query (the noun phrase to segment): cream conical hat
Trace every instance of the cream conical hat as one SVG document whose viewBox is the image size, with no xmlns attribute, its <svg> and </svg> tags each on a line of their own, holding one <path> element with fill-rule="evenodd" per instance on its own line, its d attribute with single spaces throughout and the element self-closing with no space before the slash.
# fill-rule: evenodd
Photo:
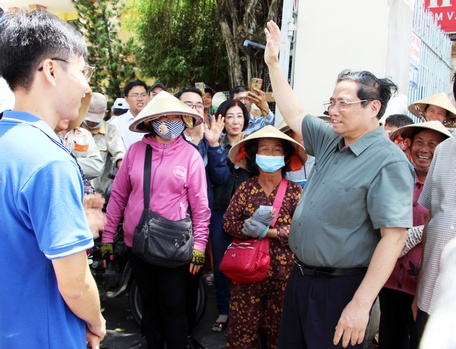
<svg viewBox="0 0 456 349">
<path fill-rule="evenodd" d="M 235 164 L 244 169 L 247 169 L 247 162 L 244 156 L 242 159 L 238 159 L 239 151 L 244 148 L 246 142 L 254 139 L 267 138 L 274 138 L 283 139 L 290 142 L 294 146 L 295 150 L 298 149 L 298 155 L 300 160 L 303 165 L 307 158 L 304 147 L 293 139 L 284 133 L 273 126 L 268 125 L 253 133 L 249 136 L 234 145 L 230 150 L 228 155 L 230 160 Z"/>
<path fill-rule="evenodd" d="M 282 120 L 278 127 L 277 127 L 280 131 L 285 133 L 291 129 L 285 121 L 286 120 Z M 330 118 L 328 115 L 324 114 L 319 114 L 321 115 L 314 115 L 321 119 L 327 122 L 330 122 Z M 315 114 L 310 114 L 313 115 Z"/>
<path fill-rule="evenodd" d="M 404 126 L 397 129 L 391 133 L 390 138 L 394 142 L 399 135 L 403 138 L 413 138 L 414 135 L 421 131 L 426 129 L 428 130 L 432 130 L 436 131 L 440 133 L 444 136 L 444 139 L 452 137 L 451 133 L 447 129 L 441 122 L 437 121 L 430 121 L 426 122 L 418 123 Z"/>
<path fill-rule="evenodd" d="M 419 118 L 425 119 L 425 109 L 427 105 L 433 105 L 444 109 L 451 113 L 450 118 L 456 118 L 456 108 L 452 104 L 448 97 L 445 93 L 439 93 L 424 99 L 420 100 L 409 105 L 408 109 L 411 113 Z"/>
<path fill-rule="evenodd" d="M 165 91 L 161 91 L 153 98 L 135 118 L 129 129 L 134 132 L 143 133 L 147 133 L 151 130 L 146 129 L 143 124 L 146 121 L 151 121 L 159 118 L 165 115 L 173 115 L 190 116 L 192 119 L 184 119 L 184 121 L 188 127 L 192 127 L 201 124 L 203 120 L 202 116 L 189 107 L 184 103 L 172 95 Z M 192 123 L 188 121 L 193 119 Z"/>
</svg>

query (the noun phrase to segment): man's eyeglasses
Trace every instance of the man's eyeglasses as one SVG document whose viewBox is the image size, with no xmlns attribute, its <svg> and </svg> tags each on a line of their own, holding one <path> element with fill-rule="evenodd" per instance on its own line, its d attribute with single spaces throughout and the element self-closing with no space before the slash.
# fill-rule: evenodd
<svg viewBox="0 0 456 349">
<path fill-rule="evenodd" d="M 195 110 L 199 111 L 204 110 L 204 105 L 202 103 L 198 103 L 194 104 L 190 102 L 184 102 L 187 106 Z"/>
<path fill-rule="evenodd" d="M 339 111 L 345 111 L 349 109 L 350 105 L 371 101 L 373 100 L 371 99 L 363 99 L 365 100 L 352 101 L 340 100 L 334 101 L 334 100 L 324 103 L 323 104 L 325 108 L 326 111 L 329 111 L 336 107 Z"/>
<path fill-rule="evenodd" d="M 135 99 L 138 99 L 139 97 L 144 98 L 148 96 L 147 93 L 133 93 L 127 96 L 127 97 Z"/>
<path fill-rule="evenodd" d="M 76 64 L 84 67 L 82 71 L 83 74 L 87 82 L 89 82 L 92 76 L 95 69 L 95 67 L 88 65 L 75 62 L 71 62 L 62 58 L 54 57 L 55 58 L 51 58 L 51 60 L 60 61 L 66 63 L 72 64 Z M 41 67 L 38 68 L 38 71 L 42 71 L 43 69 L 42 65 Z"/>
</svg>

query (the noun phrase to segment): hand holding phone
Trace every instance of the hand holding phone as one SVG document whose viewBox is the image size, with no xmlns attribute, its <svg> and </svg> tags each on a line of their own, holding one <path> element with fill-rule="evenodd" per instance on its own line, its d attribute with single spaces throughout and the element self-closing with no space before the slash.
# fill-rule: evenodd
<svg viewBox="0 0 456 349">
<path fill-rule="evenodd" d="M 251 78 L 250 83 L 249 91 L 256 93 L 255 88 L 260 90 L 262 89 L 263 81 L 261 78 Z"/>
</svg>

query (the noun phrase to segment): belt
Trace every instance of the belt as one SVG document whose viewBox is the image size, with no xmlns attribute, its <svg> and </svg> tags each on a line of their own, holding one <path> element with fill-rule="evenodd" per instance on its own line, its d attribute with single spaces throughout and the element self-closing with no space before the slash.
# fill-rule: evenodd
<svg viewBox="0 0 456 349">
<path fill-rule="evenodd" d="M 353 275 L 365 274 L 367 270 L 367 267 L 347 268 L 318 267 L 310 266 L 305 264 L 300 261 L 295 257 L 295 263 L 298 269 L 303 276 L 324 277 L 346 276 Z"/>
</svg>

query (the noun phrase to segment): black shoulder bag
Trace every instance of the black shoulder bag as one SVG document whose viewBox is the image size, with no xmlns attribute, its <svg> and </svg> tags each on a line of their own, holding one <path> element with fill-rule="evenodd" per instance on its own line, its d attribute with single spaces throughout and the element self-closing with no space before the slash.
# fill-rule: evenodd
<svg viewBox="0 0 456 349">
<path fill-rule="evenodd" d="M 192 221 L 188 216 L 181 220 L 176 221 L 168 220 L 149 209 L 152 149 L 150 145 L 147 145 L 144 167 L 144 208 L 139 222 L 135 230 L 133 240 L 132 252 L 142 259 L 151 264 L 163 267 L 174 268 L 181 266 L 190 262 L 192 258 L 194 240 L 192 232 Z"/>
</svg>

